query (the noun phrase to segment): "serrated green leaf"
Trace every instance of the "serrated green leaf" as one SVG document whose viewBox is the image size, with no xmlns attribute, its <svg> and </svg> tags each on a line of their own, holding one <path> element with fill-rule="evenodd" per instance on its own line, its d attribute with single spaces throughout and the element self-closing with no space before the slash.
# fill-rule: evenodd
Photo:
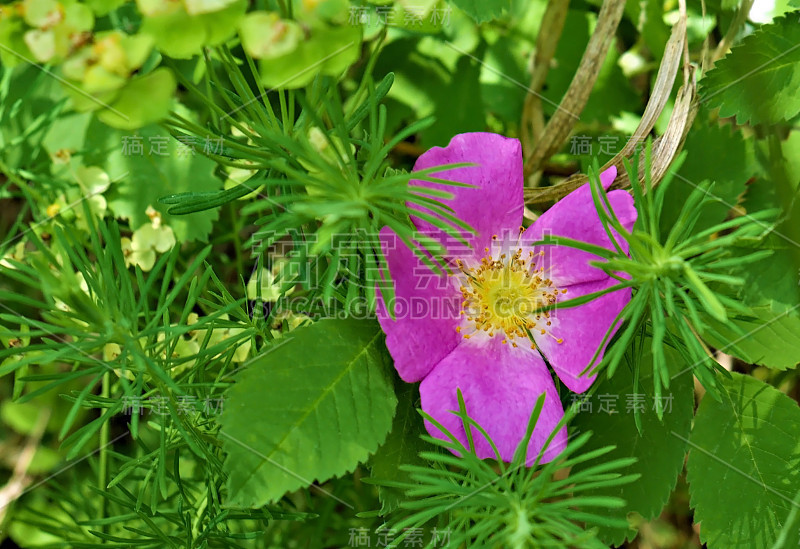
<svg viewBox="0 0 800 549">
<path fill-rule="evenodd" d="M 658 516 L 667 502 L 682 469 L 686 447 L 685 443 L 669 435 L 675 431 L 686 438 L 690 432 L 693 409 L 693 386 L 691 374 L 676 376 L 669 388 L 662 393 L 661 402 L 665 407 L 663 422 L 659 421 L 655 408 L 655 398 L 653 392 L 652 359 L 648 351 L 638 363 L 641 370 L 638 392 L 634 388 L 632 368 L 622 365 L 612 378 L 603 380 L 584 406 L 592 406 L 577 414 L 572 424 L 581 432 L 592 431 L 593 435 L 582 452 L 589 452 L 612 444 L 617 447 L 604 459 L 636 458 L 637 462 L 619 471 L 623 475 L 638 474 L 642 476 L 636 482 L 589 491 L 584 495 L 618 497 L 626 501 L 626 505 L 617 509 L 608 509 L 604 514 L 610 518 L 625 519 L 629 513 L 636 512 L 647 520 Z M 600 527 L 598 535 L 606 544 L 618 545 L 636 536 L 636 530 L 607 527 Z M 635 423 L 633 407 L 640 397 L 643 409 L 640 414 L 643 432 L 640 436 Z M 677 372 L 681 362 L 678 354 L 665 349 L 668 364 Z M 610 405 L 603 406 L 604 398 L 615 403 L 616 413 L 609 414 Z M 645 350 L 650 348 L 649 339 L 644 345 Z M 576 474 L 584 466 L 575 467 Z M 637 393 L 643 397 L 633 396 Z"/>
<path fill-rule="evenodd" d="M 377 449 L 390 429 L 397 401 L 387 369 L 388 355 L 384 348 L 382 332 L 375 321 L 327 319 L 292 332 L 291 336 L 253 361 L 242 374 L 227 395 L 225 411 L 220 420 L 224 447 L 228 455 L 224 465 L 228 475 L 228 504 L 246 507 L 260 507 L 314 481 L 322 481 L 351 471 Z"/>
<path fill-rule="evenodd" d="M 730 274 L 742 278 L 744 282 L 735 297 L 746 305 L 753 307 L 766 307 L 777 315 L 790 309 L 797 309 L 800 304 L 800 280 L 795 276 L 789 274 L 799 272 L 795 257 L 795 251 L 789 247 L 773 249 L 771 254 L 758 261 L 745 263 L 731 269 Z M 734 247 L 730 249 L 733 256 L 745 257 L 759 250 L 768 249 L 768 243 L 759 241 L 750 248 L 743 248 Z M 800 310 L 795 311 L 800 314 Z"/>
<path fill-rule="evenodd" d="M 426 461 L 419 456 L 419 452 L 436 450 L 433 446 L 427 443 L 419 437 L 425 433 L 423 420 L 417 409 L 419 402 L 419 392 L 416 384 L 410 384 L 399 381 L 396 388 L 398 404 L 391 430 L 386 440 L 370 460 L 372 478 L 392 482 L 412 482 L 410 474 L 400 469 L 400 465 L 424 465 Z M 381 505 L 380 515 L 384 516 L 398 507 L 405 498 L 401 490 L 393 487 L 379 486 L 379 494 Z"/>
<path fill-rule="evenodd" d="M 706 181 L 714 181 L 714 186 L 709 196 L 712 200 L 703 206 L 703 213 L 692 231 L 697 233 L 725 220 L 729 211 L 738 204 L 739 198 L 745 191 L 748 180 L 759 172 L 752 141 L 744 141 L 740 132 L 714 124 L 695 124 L 689 133 L 684 147 L 688 154 L 669 190 L 665 195 L 664 206 L 661 210 L 661 226 L 663 234 L 667 234 L 677 219 L 683 205 L 700 184 Z M 712 158 L 725 158 L 725 162 L 708 162 Z"/>
<path fill-rule="evenodd" d="M 700 538 L 711 548 L 737 548 L 758 549 L 771 547 L 782 529 L 793 506 L 793 501 L 800 489 L 800 437 L 800 409 L 796 402 L 772 387 L 752 377 L 733 373 L 731 379 L 720 379 L 721 402 L 705 397 L 698 410 L 690 440 L 690 451 L 687 466 L 687 476 L 690 486 L 691 505 L 695 510 L 695 521 L 700 523 Z M 796 547 L 800 541 L 800 528 L 789 531 L 784 547 Z"/>
<path fill-rule="evenodd" d="M 800 112 L 800 96 L 796 93 L 800 85 L 800 26 L 795 17 L 786 16 L 770 24 L 761 26 L 758 31 L 747 37 L 711 70 L 702 81 L 701 98 L 711 106 L 720 108 L 720 117 L 736 116 L 737 123 L 775 123 L 793 118 Z"/>
<path fill-rule="evenodd" d="M 709 336 L 708 342 L 727 353 L 732 354 L 747 363 L 763 365 L 775 369 L 784 370 L 796 367 L 800 361 L 800 307 L 796 306 L 781 312 L 776 312 L 766 306 L 751 309 L 756 316 L 753 320 L 732 320 L 732 322 L 742 330 L 745 335 L 741 335 L 717 321 L 709 320 L 711 324 L 726 340 L 721 341 Z M 724 342 L 735 342 L 735 348 Z"/>
</svg>

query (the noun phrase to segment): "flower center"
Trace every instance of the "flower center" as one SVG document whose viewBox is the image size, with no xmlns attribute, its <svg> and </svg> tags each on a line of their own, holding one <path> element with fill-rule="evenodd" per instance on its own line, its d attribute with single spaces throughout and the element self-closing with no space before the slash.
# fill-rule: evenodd
<svg viewBox="0 0 800 549">
<path fill-rule="evenodd" d="M 515 339 L 524 338 L 530 340 L 532 349 L 537 348 L 533 342 L 533 333 L 538 330 L 541 335 L 553 335 L 547 330 L 551 323 L 550 312 L 542 308 L 555 304 L 559 294 L 568 291 L 557 289 L 546 275 L 544 266 L 537 267 L 536 260 L 544 257 L 545 252 L 541 251 L 535 256 L 533 251 L 528 251 L 526 257 L 521 247 L 512 256 L 504 253 L 495 258 L 486 247 L 486 254 L 475 267 L 467 267 L 462 260 L 455 261 L 463 276 L 460 290 L 463 296 L 462 313 L 466 316 L 467 324 L 456 329 L 468 339 L 478 332 L 487 332 L 490 338 L 502 332 L 504 338 L 501 343 L 510 343 L 514 347 L 518 346 Z M 556 338 L 558 343 L 562 342 L 561 338 Z"/>
</svg>

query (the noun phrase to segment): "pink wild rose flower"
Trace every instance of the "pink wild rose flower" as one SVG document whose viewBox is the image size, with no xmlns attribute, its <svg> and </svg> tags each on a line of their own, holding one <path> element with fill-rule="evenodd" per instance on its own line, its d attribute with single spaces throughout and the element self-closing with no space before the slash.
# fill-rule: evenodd
<svg viewBox="0 0 800 549">
<path fill-rule="evenodd" d="M 432 176 L 472 185 L 460 187 L 416 180 L 411 184 L 451 192 L 455 198 L 444 203 L 476 233 L 463 232 L 471 246 L 465 246 L 420 217 L 411 216 L 418 231 L 438 239 L 447 249 L 446 259 L 452 268 L 452 276 L 436 275 L 386 226 L 381 232 L 381 240 L 395 290 L 395 320 L 391 318 L 380 299 L 377 315 L 400 377 L 407 382 L 420 382 L 421 408 L 467 445 L 467 438 L 460 418 L 450 411 L 459 411 L 457 389 L 462 391 L 467 413 L 487 431 L 504 461 L 511 461 L 515 450 L 525 434 L 530 415 L 539 396 L 545 392 L 544 405 L 528 446 L 527 465 L 532 464 L 564 412 L 545 358 L 563 383 L 578 394 L 589 389 L 595 377 L 579 376 L 591 360 L 616 316 L 630 300 L 630 288 L 613 291 L 580 306 L 540 311 L 544 305 L 596 292 L 615 285 L 617 281 L 588 263 L 600 257 L 568 246 L 530 246 L 550 234 L 614 249 L 596 211 L 588 183 L 563 198 L 523 231 L 523 167 L 520 141 L 490 133 L 457 134 L 445 148 L 433 147 L 417 160 L 414 171 L 447 164 L 470 163 L 474 166 L 449 169 Z M 630 193 L 616 189 L 607 194 L 611 206 L 626 230 L 631 230 L 637 216 Z M 561 428 L 543 455 L 542 463 L 553 459 L 566 447 L 567 431 Z M 479 458 L 495 458 L 491 445 L 477 430 L 473 430 L 474 445 Z M 613 166 L 601 174 L 602 186 L 607 189 L 617 174 Z M 426 421 L 426 428 L 433 437 L 447 439 L 435 426 Z M 612 232 L 620 246 L 627 253 L 626 241 Z M 433 213 L 411 206 L 426 217 Z"/>
</svg>

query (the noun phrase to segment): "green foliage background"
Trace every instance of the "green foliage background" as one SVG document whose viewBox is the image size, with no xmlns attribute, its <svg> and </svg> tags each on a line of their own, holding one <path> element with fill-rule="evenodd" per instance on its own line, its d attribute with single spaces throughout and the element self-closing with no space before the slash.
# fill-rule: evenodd
<svg viewBox="0 0 800 549">
<path fill-rule="evenodd" d="M 738 547 L 774 549 L 797 546 L 800 529 L 800 382 L 800 190 L 800 4 L 779 2 L 767 11 L 750 0 L 696 2 L 513 0 L 9 0 L 0 3 L 0 543 L 25 547 L 353 547 L 390 539 L 405 547 L 418 527 L 427 546 L 442 546 L 433 532 L 447 532 L 452 547 Z M 435 271 L 447 268 L 439 244 L 415 236 L 408 206 L 425 206 L 437 227 L 454 237 L 465 224 L 450 214 L 447 191 L 420 193 L 409 172 L 419 154 L 468 131 L 491 131 L 522 139 L 527 160 L 552 142 L 561 147 L 526 177 L 529 220 L 552 204 L 574 173 L 589 173 L 599 213 L 604 199 L 595 175 L 610 160 L 626 175 L 640 215 L 629 240 L 631 254 L 604 253 L 601 269 L 627 273 L 634 295 L 588 397 L 643 395 L 643 409 L 589 410 L 561 387 L 571 442 L 561 459 L 543 466 L 479 460 L 457 442 L 432 439 L 424 433 L 417 388 L 398 379 L 374 315 L 378 289 L 389 302 L 393 296 L 376 232 L 388 225 Z M 588 46 L 616 8 L 620 14 L 607 52 L 598 57 L 586 102 L 566 103 Z M 668 96 L 637 150 L 618 154 L 644 122 L 646 109 L 662 91 Z M 656 73 L 674 57 L 679 81 L 660 90 Z M 548 123 L 567 107 L 578 111 L 563 135 Z M 545 56 L 545 80 L 536 84 L 539 56 Z M 601 212 L 604 224 L 619 230 L 618 220 Z M 674 52 L 671 35 L 685 39 Z"/>
</svg>

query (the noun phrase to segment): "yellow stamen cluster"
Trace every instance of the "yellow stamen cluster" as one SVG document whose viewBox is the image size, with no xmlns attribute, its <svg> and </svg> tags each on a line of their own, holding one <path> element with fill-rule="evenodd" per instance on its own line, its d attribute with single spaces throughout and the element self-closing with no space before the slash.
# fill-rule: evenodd
<svg viewBox="0 0 800 549">
<path fill-rule="evenodd" d="M 543 335 L 554 337 L 547 329 L 551 324 L 549 311 L 541 311 L 543 307 L 555 304 L 559 294 L 567 291 L 557 289 L 546 275 L 544 267 L 536 267 L 534 252 L 529 251 L 524 259 L 522 247 L 510 256 L 504 253 L 494 258 L 486 247 L 486 254 L 477 266 L 468 267 L 459 259 L 456 263 L 463 277 L 461 291 L 463 297 L 462 312 L 467 318 L 467 329 L 457 328 L 468 339 L 477 332 L 485 331 L 491 338 L 498 334 L 503 336 L 502 344 L 510 343 L 514 347 L 518 346 L 515 338 L 529 339 L 534 349 L 532 333 L 537 330 Z M 537 255 L 544 256 L 544 250 Z M 558 344 L 563 341 L 556 337 Z"/>
</svg>

